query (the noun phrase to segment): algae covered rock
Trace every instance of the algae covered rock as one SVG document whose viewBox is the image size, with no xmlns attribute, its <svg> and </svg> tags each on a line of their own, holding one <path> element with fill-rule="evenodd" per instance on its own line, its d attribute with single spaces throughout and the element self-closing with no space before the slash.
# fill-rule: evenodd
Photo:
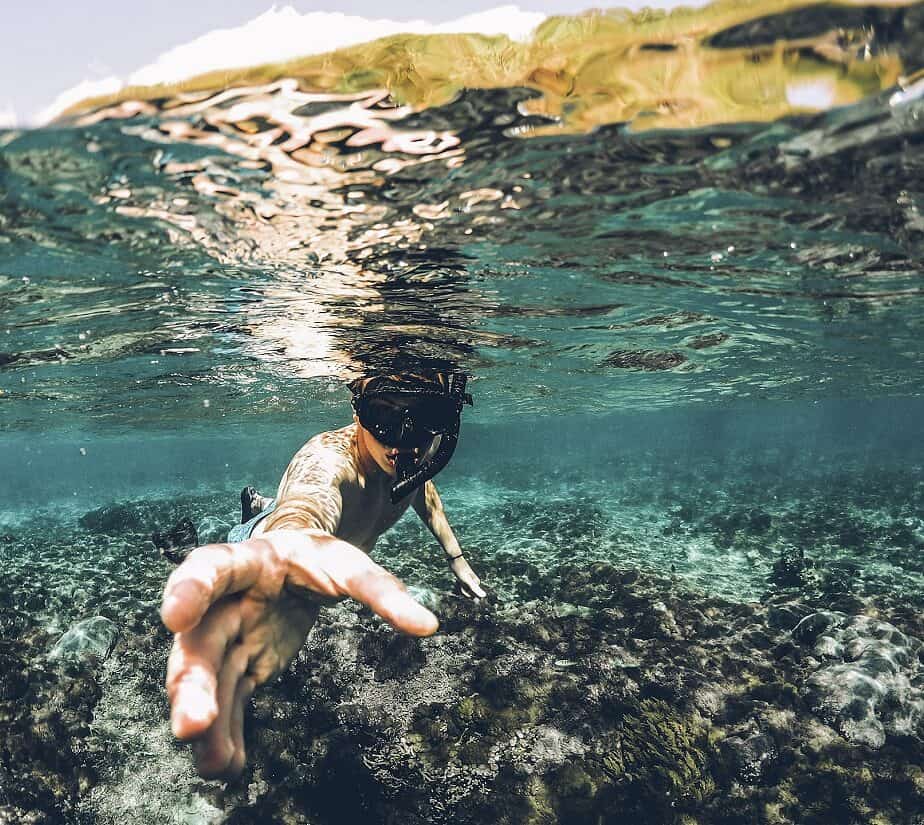
<svg viewBox="0 0 924 825">
<path fill-rule="evenodd" d="M 813 564 L 811 560 L 807 559 L 802 548 L 787 547 L 782 550 L 778 558 L 774 563 L 769 580 L 771 587 L 775 590 L 779 590 L 792 588 L 801 589 L 808 584 Z"/>
<path fill-rule="evenodd" d="M 79 524 L 90 532 L 111 535 L 132 531 L 137 531 L 143 528 L 144 520 L 140 507 L 131 501 L 106 505 L 88 512 L 79 519 Z"/>
<path fill-rule="evenodd" d="M 614 804 L 627 815 L 647 816 L 650 821 L 658 821 L 678 806 L 688 806 L 703 800 L 715 790 L 715 784 L 710 772 L 712 748 L 703 725 L 692 717 L 683 717 L 662 700 L 645 699 L 624 715 L 614 734 L 612 746 L 603 758 L 603 768 L 612 782 L 609 792 Z"/>
<path fill-rule="evenodd" d="M 767 777 L 779 757 L 779 750 L 773 737 L 763 732 L 757 732 L 750 735 L 729 737 L 722 741 L 720 750 L 726 766 L 736 781 L 745 784 L 757 784 Z"/>
<path fill-rule="evenodd" d="M 62 635 L 49 653 L 49 659 L 83 660 L 94 657 L 101 660 L 106 658 L 111 652 L 118 638 L 118 629 L 114 622 L 102 616 L 96 616 L 79 621 Z"/>
</svg>

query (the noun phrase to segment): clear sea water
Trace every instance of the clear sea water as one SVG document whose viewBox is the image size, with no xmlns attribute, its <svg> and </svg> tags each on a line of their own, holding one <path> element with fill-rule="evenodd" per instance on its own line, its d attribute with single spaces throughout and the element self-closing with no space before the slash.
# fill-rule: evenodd
<svg viewBox="0 0 924 825">
<path fill-rule="evenodd" d="M 323 88 L 293 78 L 161 96 L 138 106 L 101 106 L 38 130 L 0 132 L 0 529 L 7 574 L 24 584 L 41 578 L 48 591 L 33 613 L 52 630 L 119 601 L 153 607 L 167 569 L 144 536 L 187 513 L 209 539 L 236 522 L 238 490 L 247 483 L 271 493 L 291 454 L 312 434 L 350 421 L 346 380 L 364 371 L 425 365 L 466 370 L 476 406 L 466 410 L 457 457 L 437 479 L 452 524 L 482 581 L 506 601 L 525 597 L 513 559 L 547 570 L 563 563 L 601 560 L 679 578 L 698 590 L 742 601 L 761 599 L 776 559 L 792 549 L 850 572 L 855 594 L 888 593 L 917 604 L 922 596 L 924 531 L 924 285 L 924 89 L 920 6 L 841 9 L 832 17 L 820 7 L 753 18 L 701 39 L 692 53 L 637 37 L 624 49 L 658 63 L 633 76 L 629 60 L 615 61 L 612 76 L 574 74 L 569 94 L 533 84 L 457 90 L 429 105 L 387 86 Z M 376 558 L 417 587 L 447 590 L 452 582 L 431 539 L 410 515 L 377 546 Z M 763 101 L 736 97 L 727 81 L 708 100 L 689 93 L 687 71 L 728 72 L 741 86 L 769 60 L 781 64 Z M 77 524 L 87 510 L 126 501 L 147 514 L 125 536 L 98 542 Z"/>
</svg>

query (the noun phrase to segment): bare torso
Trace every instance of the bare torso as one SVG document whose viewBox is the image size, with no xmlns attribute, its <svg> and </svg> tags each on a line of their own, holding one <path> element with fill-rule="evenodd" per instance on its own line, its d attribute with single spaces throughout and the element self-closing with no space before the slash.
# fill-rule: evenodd
<svg viewBox="0 0 924 825">
<path fill-rule="evenodd" d="M 359 457 L 357 425 L 352 424 L 338 430 L 322 433 L 312 438 L 296 453 L 284 474 L 277 491 L 275 510 L 256 527 L 254 535 L 279 528 L 300 528 L 321 529 L 367 552 L 371 551 L 380 535 L 396 523 L 413 501 L 414 495 L 409 495 L 397 504 L 392 504 L 390 497 L 391 477 L 378 468 L 364 469 Z"/>
</svg>

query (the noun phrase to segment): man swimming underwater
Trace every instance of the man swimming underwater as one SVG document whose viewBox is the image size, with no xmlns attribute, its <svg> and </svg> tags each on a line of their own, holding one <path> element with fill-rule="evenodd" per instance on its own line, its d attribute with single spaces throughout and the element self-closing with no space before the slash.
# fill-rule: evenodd
<svg viewBox="0 0 924 825">
<path fill-rule="evenodd" d="M 439 625 L 435 616 L 409 595 L 401 581 L 367 557 L 378 539 L 411 505 L 439 542 L 464 593 L 475 600 L 486 597 L 479 580 L 466 561 L 446 517 L 432 477 L 447 464 L 455 448 L 463 404 L 471 402 L 464 374 L 376 376 L 352 381 L 354 424 L 313 437 L 293 457 L 271 502 L 247 488 L 242 495 L 245 524 L 231 532 L 229 543 L 196 548 L 170 577 L 164 591 L 161 616 L 175 636 L 166 678 L 174 736 L 193 742 L 198 770 L 204 778 L 233 777 L 245 767 L 243 724 L 245 705 L 256 687 L 281 673 L 301 648 L 323 605 L 349 596 L 365 604 L 397 629 L 415 636 L 433 635 Z"/>
</svg>

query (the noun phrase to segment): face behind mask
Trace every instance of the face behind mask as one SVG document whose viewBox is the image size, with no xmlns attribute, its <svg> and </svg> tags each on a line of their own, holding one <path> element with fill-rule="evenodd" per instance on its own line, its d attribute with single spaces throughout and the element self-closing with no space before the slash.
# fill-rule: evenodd
<svg viewBox="0 0 924 825">
<path fill-rule="evenodd" d="M 395 504 L 434 476 L 449 462 L 457 446 L 461 409 L 465 403 L 472 404 L 471 397 L 464 392 L 467 380 L 464 374 L 454 373 L 446 377 L 441 391 L 414 391 L 412 387 L 405 391 L 389 386 L 389 391 L 365 393 L 354 396 L 353 405 L 361 424 L 381 443 L 391 447 L 418 449 L 429 444 L 427 451 L 418 459 L 408 453 L 399 454 L 396 461 L 396 479 L 391 489 L 391 499 Z"/>
</svg>

